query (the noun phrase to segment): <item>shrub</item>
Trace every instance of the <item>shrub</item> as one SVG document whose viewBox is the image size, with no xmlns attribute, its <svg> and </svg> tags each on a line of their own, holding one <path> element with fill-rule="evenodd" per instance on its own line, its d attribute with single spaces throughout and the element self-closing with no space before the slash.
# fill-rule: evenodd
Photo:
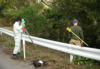
<svg viewBox="0 0 100 69">
<path fill-rule="evenodd" d="M 45 28 L 46 23 L 47 23 L 46 19 L 43 15 L 39 15 L 37 11 L 33 8 L 31 7 L 29 7 L 23 11 L 24 12 L 20 14 L 21 18 L 24 18 L 26 22 L 25 21 L 26 27 L 31 34 L 33 35 L 35 32 L 38 37 L 39 35 L 39 33 L 40 35 Z"/>
</svg>

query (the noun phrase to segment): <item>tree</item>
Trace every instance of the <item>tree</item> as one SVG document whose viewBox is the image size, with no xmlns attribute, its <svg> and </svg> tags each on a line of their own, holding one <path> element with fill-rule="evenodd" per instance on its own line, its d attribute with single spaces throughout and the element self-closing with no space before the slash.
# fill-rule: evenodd
<svg viewBox="0 0 100 69">
<path fill-rule="evenodd" d="M 79 21 L 79 25 L 83 28 L 84 32 L 85 41 L 92 47 L 94 47 L 99 48 L 98 44 L 100 44 L 100 43 L 98 43 L 100 40 L 99 36 L 97 35 L 99 32 L 99 27 L 96 27 L 100 25 L 98 24 L 100 21 L 100 1 L 98 0 L 54 0 L 52 10 L 53 11 L 47 10 L 47 14 L 46 15 L 49 20 L 49 23 L 52 24 L 52 29 L 56 24 L 56 28 L 53 30 L 55 30 L 54 33 L 58 28 L 60 33 L 61 31 L 61 33 L 55 35 L 58 35 L 61 41 L 62 41 L 63 37 L 64 36 L 60 36 L 64 34 L 65 27 L 70 26 L 68 27 L 72 26 L 72 20 L 74 19 L 78 19 Z M 68 35 L 65 35 L 64 37 L 65 38 L 67 39 L 67 37 L 65 37 L 66 36 Z M 98 30 L 98 32 L 96 31 L 94 30 Z M 57 36 L 55 36 L 56 39 Z"/>
</svg>

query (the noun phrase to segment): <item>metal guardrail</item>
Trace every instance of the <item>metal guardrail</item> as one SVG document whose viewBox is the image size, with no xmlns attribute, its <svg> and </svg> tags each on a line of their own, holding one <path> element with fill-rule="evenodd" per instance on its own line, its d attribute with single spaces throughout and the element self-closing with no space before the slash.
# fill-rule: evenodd
<svg viewBox="0 0 100 69">
<path fill-rule="evenodd" d="M 34 42 L 35 44 L 43 46 L 49 48 L 60 51 L 67 53 L 71 54 L 70 55 L 70 62 L 72 62 L 73 56 L 74 55 L 76 55 L 89 58 L 91 59 L 98 60 L 100 61 L 100 49 L 96 49 L 87 47 L 81 47 L 74 45 L 69 44 L 56 41 L 54 41 L 50 40 L 37 37 L 31 36 L 30 36 Z M 0 32 L 1 36 L 3 32 L 4 33 L 10 36 L 14 37 L 13 32 L 2 28 L 0 28 Z M 29 35 L 24 35 L 23 33 L 22 38 L 23 39 L 25 39 L 25 41 L 30 42 L 31 42 L 31 41 L 28 36 Z"/>
</svg>

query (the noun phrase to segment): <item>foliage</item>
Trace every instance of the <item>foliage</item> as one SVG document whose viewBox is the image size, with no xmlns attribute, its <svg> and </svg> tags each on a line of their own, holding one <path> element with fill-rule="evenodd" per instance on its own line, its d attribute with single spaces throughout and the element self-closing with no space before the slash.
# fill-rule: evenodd
<svg viewBox="0 0 100 69">
<path fill-rule="evenodd" d="M 30 34 L 37 33 L 37 36 L 39 32 L 40 34 L 42 30 L 43 31 L 45 27 L 46 22 L 46 18 L 42 15 L 38 15 L 37 11 L 31 7 L 28 7 L 28 8 L 24 10 L 24 12 L 20 14 L 21 18 L 24 18 L 26 22 L 26 28 L 27 28 L 29 32 L 33 32 Z"/>
<path fill-rule="evenodd" d="M 4 8 L 3 13 L 7 20 L 13 21 L 14 23 L 16 16 L 17 18 L 20 14 L 21 13 L 23 12 L 24 8 L 25 7 L 20 7 L 19 10 L 17 10 L 13 11 L 12 9 L 6 10 Z"/>
<path fill-rule="evenodd" d="M 78 19 L 79 21 L 79 27 L 80 25 L 83 29 L 85 40 L 90 46 L 96 48 L 100 48 L 99 46 L 100 44 L 100 35 L 99 37 L 100 29 L 99 31 L 100 24 L 99 26 L 100 20 L 100 2 L 99 0 L 69 0 L 71 1 L 65 0 L 54 0 L 54 2 L 52 4 L 52 8 L 44 8 L 44 5 L 42 3 L 38 3 L 34 0 L 26 0 L 26 3 L 25 0 L 18 1 L 16 0 L 9 0 L 9 2 L 8 3 L 4 3 L 1 5 L 0 6 L 0 10 L 2 10 L 2 16 L 4 16 L 8 23 L 13 24 L 16 17 L 19 16 L 20 16 L 25 19 L 26 23 L 26 26 L 30 34 L 37 36 L 54 40 L 58 41 L 67 42 L 69 42 L 68 41 L 67 37 L 68 33 L 66 30 L 67 25 L 69 27 L 73 25 L 72 23 L 73 19 Z M 0 2 L 1 4 L 1 0 Z"/>
<path fill-rule="evenodd" d="M 23 11 L 29 7 L 37 8 L 36 9 L 37 12 L 38 12 L 43 8 L 43 4 L 39 3 L 41 4 L 36 3 L 36 1 L 34 0 L 28 0 L 30 1 L 26 0 L 20 0 L 22 1 L 14 0 L 9 0 L 9 3 L 4 3 L 0 6 L 0 10 L 3 18 L 4 17 L 7 21 L 8 22 L 10 23 L 8 24 L 13 24 L 15 20 L 16 17 L 21 16 L 20 14 L 24 12 Z M 41 12 L 40 11 L 40 13 L 41 13 Z M 37 14 L 38 14 L 39 13 L 37 13 Z"/>
<path fill-rule="evenodd" d="M 74 56 L 74 60 L 73 60 L 75 64 L 80 65 L 84 65 L 89 66 L 98 65 L 100 64 L 100 62 L 95 60 L 83 57 L 79 56 Z M 99 67 L 100 66 L 98 66 L 98 67 Z"/>
<path fill-rule="evenodd" d="M 80 25 L 83 29 L 85 40 L 91 47 L 100 48 L 98 45 L 100 44 L 99 42 L 100 40 L 98 33 L 100 32 L 99 30 L 100 14 L 100 6 L 99 8 L 100 4 L 100 1 L 98 0 L 90 0 L 92 1 L 88 0 L 89 1 L 85 0 L 79 0 L 81 1 L 77 0 L 54 0 L 53 7 L 52 5 L 52 10 L 50 10 L 46 9 L 46 14 L 45 14 L 48 20 L 49 28 L 48 26 L 49 33 L 50 35 L 54 35 L 49 38 L 56 40 L 63 41 L 63 42 L 67 40 L 67 31 L 65 34 L 65 29 L 68 25 L 69 27 L 72 26 L 72 20 L 74 19 L 78 19 L 79 21 L 79 27 Z M 60 32 L 57 33 L 53 33 L 57 31 L 58 31 Z"/>
<path fill-rule="evenodd" d="M 9 41 L 8 40 L 7 45 L 12 46 L 14 46 L 14 42 Z"/>
<path fill-rule="evenodd" d="M 68 41 L 67 37 L 68 33 L 66 30 L 67 25 L 69 27 L 73 25 L 72 23 L 73 19 L 78 19 L 79 21 L 79 27 L 80 25 L 83 29 L 85 40 L 90 46 L 96 48 L 100 48 L 99 46 L 100 44 L 100 35 L 99 37 L 100 29 L 99 31 L 100 24 L 99 26 L 100 20 L 100 2 L 99 0 L 67 0 L 54 0 L 54 2 L 52 4 L 52 9 L 50 8 L 44 8 L 44 5 L 42 3 L 38 3 L 34 0 L 23 0 L 19 1 L 15 0 L 9 0 L 9 2 L 7 3 L 0 4 L 0 9 L 2 12 L 1 14 L 6 18 L 9 23 L 13 24 L 14 20 L 17 16 L 20 16 L 26 20 L 26 26 L 29 32 L 34 35 L 58 41 L 67 42 L 69 42 Z M 1 0 L 0 3 L 2 2 Z"/>
<path fill-rule="evenodd" d="M 2 11 L 2 10 L 7 8 L 10 7 L 10 1 L 8 0 L 9 1 L 1 0 L 0 1 L 0 17 L 3 16 Z"/>
</svg>

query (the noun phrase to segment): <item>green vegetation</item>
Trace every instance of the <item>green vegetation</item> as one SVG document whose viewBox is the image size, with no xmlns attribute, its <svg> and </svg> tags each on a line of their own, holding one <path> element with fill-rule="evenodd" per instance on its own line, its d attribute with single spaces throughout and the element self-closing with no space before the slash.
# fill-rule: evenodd
<svg viewBox="0 0 100 69">
<path fill-rule="evenodd" d="M 14 22 L 14 19 L 18 16 L 25 19 L 26 23 L 26 27 L 31 35 L 33 35 L 39 37 L 50 39 L 63 42 L 68 42 L 67 37 L 68 33 L 65 29 L 67 28 L 65 27 L 69 27 L 73 25 L 72 22 L 75 18 L 79 20 L 79 24 L 83 29 L 85 40 L 89 45 L 90 46 L 94 48 L 100 48 L 100 35 L 99 37 L 100 29 L 99 31 L 100 23 L 100 6 L 100 1 L 98 0 L 81 0 L 83 1 L 77 0 L 72 0 L 68 1 L 64 0 L 54 0 L 51 7 L 45 7 L 45 6 L 42 2 L 38 3 L 34 0 L 20 0 L 22 1 L 14 0 L 9 0 L 9 2 L 8 3 L 4 3 L 0 2 L 1 3 L 3 3 L 0 5 L 1 9 L 0 9 L 2 13 L 1 12 L 0 16 L 2 16 L 2 19 L 7 22 L 7 24 L 3 23 L 5 25 L 7 25 L 12 26 Z M 43 1 L 47 2 L 46 0 Z"/>
<path fill-rule="evenodd" d="M 72 26 L 72 22 L 74 18 L 75 20 L 75 18 L 79 20 L 79 24 L 83 29 L 85 40 L 89 45 L 90 46 L 96 48 L 100 48 L 99 46 L 100 44 L 99 40 L 100 41 L 99 35 L 98 35 L 100 31 L 99 30 L 99 25 L 100 19 L 99 15 L 100 17 L 100 11 L 99 13 L 100 9 L 99 7 L 100 5 L 100 1 L 98 0 L 90 0 L 92 1 L 88 0 L 89 1 L 85 0 L 84 1 L 80 0 L 82 1 L 76 0 L 69 0 L 71 1 L 65 0 L 56 0 L 58 1 L 54 1 L 54 4 L 52 10 L 50 9 L 51 10 L 47 10 L 47 12 L 46 16 L 49 20 L 49 31 L 53 31 L 49 33 L 51 34 L 49 35 L 54 35 L 50 38 L 53 38 L 55 40 L 66 41 L 67 39 L 67 32 L 65 32 L 65 29 L 68 25 L 69 27 Z"/>
<path fill-rule="evenodd" d="M 10 47 L 13 51 L 14 48 L 14 44 L 15 46 L 14 41 L 12 42 L 13 41 L 8 41 L 6 42 L 9 47 L 10 45 Z"/>
<path fill-rule="evenodd" d="M 100 68 L 99 65 L 100 65 L 100 61 L 98 61 L 91 59 L 83 57 L 78 56 L 74 56 L 74 60 L 73 60 L 75 64 L 80 65 L 86 65 L 88 67 L 93 67 L 91 66 L 96 65 L 96 68 Z M 93 68 L 95 68 L 94 66 Z"/>
<path fill-rule="evenodd" d="M 46 18 L 42 15 L 38 15 L 37 11 L 31 7 L 29 7 L 23 11 L 24 12 L 20 14 L 21 17 L 25 19 L 26 23 L 26 27 L 32 35 L 34 33 L 37 33 L 38 36 L 38 33 L 42 33 L 39 31 L 43 31 L 45 29 L 44 25 L 48 22 L 46 22 Z M 31 33 L 31 32 L 32 32 L 32 33 Z"/>
<path fill-rule="evenodd" d="M 59 69 L 62 69 L 62 65 L 63 64 L 59 63 Z"/>
</svg>

